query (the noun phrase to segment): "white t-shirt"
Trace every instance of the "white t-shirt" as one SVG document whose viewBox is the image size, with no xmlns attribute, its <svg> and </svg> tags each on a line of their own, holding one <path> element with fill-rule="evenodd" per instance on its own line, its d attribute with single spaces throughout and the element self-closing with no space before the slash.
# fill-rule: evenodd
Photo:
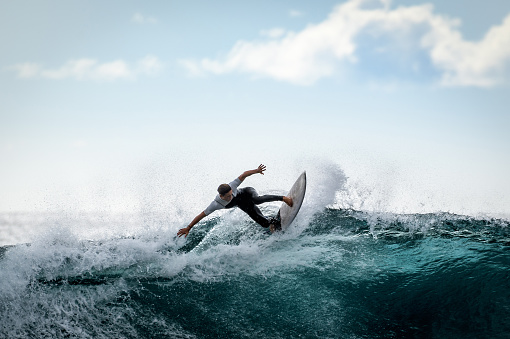
<svg viewBox="0 0 510 339">
<path fill-rule="evenodd" d="M 208 207 L 203 211 L 206 216 L 217 210 L 224 209 L 226 205 L 227 205 L 231 202 L 221 199 L 219 194 L 218 194 Z M 237 187 L 241 184 L 241 180 L 237 177 L 235 180 L 229 183 L 230 188 L 231 186 L 233 196 L 235 197 L 236 196 L 238 192 Z"/>
</svg>

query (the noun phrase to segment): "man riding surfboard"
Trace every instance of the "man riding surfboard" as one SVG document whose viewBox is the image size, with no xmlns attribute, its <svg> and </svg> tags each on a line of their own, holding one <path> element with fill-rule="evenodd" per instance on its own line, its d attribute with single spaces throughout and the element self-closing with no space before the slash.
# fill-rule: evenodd
<svg viewBox="0 0 510 339">
<path fill-rule="evenodd" d="M 292 198 L 284 196 L 270 195 L 259 196 L 253 187 L 237 188 L 247 177 L 260 172 L 263 176 L 266 169 L 265 165 L 261 164 L 257 169 L 245 171 L 233 181 L 228 184 L 223 184 L 218 187 L 218 194 L 207 208 L 193 219 L 191 223 L 185 228 L 180 229 L 177 234 L 180 238 L 184 234 L 186 238 L 192 227 L 202 220 L 206 216 L 219 209 L 238 207 L 250 216 L 256 222 L 265 228 L 269 227 L 272 233 L 279 228 L 279 222 L 278 218 L 273 218 L 269 219 L 264 216 L 257 205 L 268 202 L 277 201 L 283 201 L 289 206 L 293 205 Z"/>
</svg>

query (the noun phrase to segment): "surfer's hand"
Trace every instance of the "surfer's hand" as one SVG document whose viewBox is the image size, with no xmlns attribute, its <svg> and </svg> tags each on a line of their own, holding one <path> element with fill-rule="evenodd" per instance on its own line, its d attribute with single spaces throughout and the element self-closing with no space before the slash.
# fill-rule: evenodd
<svg viewBox="0 0 510 339">
<path fill-rule="evenodd" d="M 186 238 L 187 236 L 188 235 L 191 228 L 187 227 L 185 228 L 183 228 L 178 231 L 177 235 L 180 237 L 183 235 L 185 235 Z"/>
<path fill-rule="evenodd" d="M 257 169 L 251 170 L 246 171 L 238 177 L 241 182 L 242 182 L 249 176 L 259 173 L 263 175 L 265 173 L 262 173 L 266 170 L 266 166 L 262 164 L 260 164 Z"/>
</svg>

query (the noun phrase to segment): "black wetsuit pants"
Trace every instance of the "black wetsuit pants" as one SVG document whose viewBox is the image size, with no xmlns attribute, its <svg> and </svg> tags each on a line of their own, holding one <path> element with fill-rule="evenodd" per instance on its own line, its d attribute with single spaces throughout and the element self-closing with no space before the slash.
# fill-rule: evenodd
<svg viewBox="0 0 510 339">
<path fill-rule="evenodd" d="M 238 190 L 237 196 L 233 197 L 231 202 L 224 207 L 227 208 L 238 207 L 242 210 L 249 215 L 252 219 L 263 227 L 267 228 L 272 223 L 276 223 L 279 221 L 274 218 L 270 219 L 266 218 L 259 209 L 256 205 L 268 202 L 279 201 L 283 201 L 283 196 L 271 195 L 267 195 L 259 196 L 255 189 L 252 187 L 246 187 Z"/>
</svg>

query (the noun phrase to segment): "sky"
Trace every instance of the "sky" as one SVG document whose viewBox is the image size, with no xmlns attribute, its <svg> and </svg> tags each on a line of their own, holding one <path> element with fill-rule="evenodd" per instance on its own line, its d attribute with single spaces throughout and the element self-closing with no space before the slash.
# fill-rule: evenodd
<svg viewBox="0 0 510 339">
<path fill-rule="evenodd" d="M 411 0 L 287 1 L 29 1 L 0 1 L 0 212 L 43 211 L 67 209 L 120 211 L 168 209 L 168 205 L 183 200 L 194 206 L 208 202 L 218 184 L 264 162 L 268 167 L 264 181 L 257 177 L 250 183 L 262 189 L 284 190 L 302 170 L 309 170 L 326 183 L 341 171 L 348 179 L 336 202 L 340 207 L 402 212 L 448 211 L 454 213 L 510 215 L 510 2 L 506 0 L 466 0 L 432 1 Z"/>
</svg>

